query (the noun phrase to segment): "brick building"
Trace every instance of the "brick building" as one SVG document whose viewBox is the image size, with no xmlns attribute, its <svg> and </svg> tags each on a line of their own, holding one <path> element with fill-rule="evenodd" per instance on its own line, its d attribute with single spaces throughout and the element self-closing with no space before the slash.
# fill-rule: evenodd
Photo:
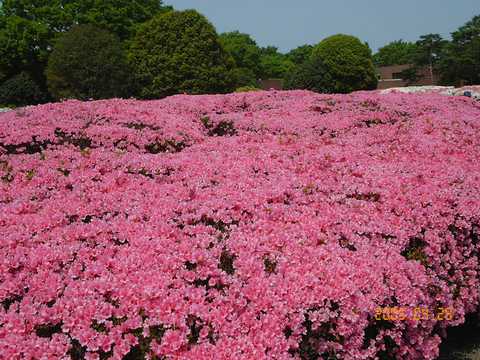
<svg viewBox="0 0 480 360">
<path fill-rule="evenodd" d="M 395 87 L 416 86 L 421 86 L 438 85 L 439 79 L 437 75 L 431 72 L 429 67 L 425 67 L 417 71 L 418 80 L 414 82 L 410 82 L 402 78 L 402 72 L 412 68 L 412 65 L 408 64 L 402 65 L 397 65 L 381 67 L 377 68 L 377 72 L 379 80 L 378 83 L 378 89 L 386 89 Z"/>
<path fill-rule="evenodd" d="M 263 90 L 270 90 L 272 89 L 277 90 L 282 90 L 283 88 L 283 80 L 281 79 L 268 79 L 264 80 L 260 80 L 259 83 L 259 87 Z"/>
</svg>

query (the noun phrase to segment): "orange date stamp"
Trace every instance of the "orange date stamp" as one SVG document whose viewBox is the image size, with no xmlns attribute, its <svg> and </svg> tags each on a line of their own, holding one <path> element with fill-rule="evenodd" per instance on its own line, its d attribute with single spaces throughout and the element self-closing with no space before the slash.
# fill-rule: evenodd
<svg viewBox="0 0 480 360">
<path fill-rule="evenodd" d="M 380 307 L 375 309 L 375 320 L 379 321 L 383 320 L 388 321 L 452 321 L 456 311 L 452 308 L 446 308 L 440 307 L 433 310 L 426 307 Z"/>
</svg>

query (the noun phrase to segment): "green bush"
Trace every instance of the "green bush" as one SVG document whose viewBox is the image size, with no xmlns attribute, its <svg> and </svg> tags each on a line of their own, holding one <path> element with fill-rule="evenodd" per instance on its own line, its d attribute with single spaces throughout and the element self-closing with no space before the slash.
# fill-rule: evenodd
<svg viewBox="0 0 480 360">
<path fill-rule="evenodd" d="M 370 48 L 356 37 L 342 34 L 338 34 L 327 38 L 322 41 L 313 49 L 312 58 L 318 57 L 322 61 L 326 78 L 331 81 L 326 90 L 331 93 L 347 93 L 358 90 L 371 90 L 376 88 L 377 84 L 376 74 L 372 59 L 372 54 Z"/>
<path fill-rule="evenodd" d="M 126 90 L 129 84 L 128 77 L 129 72 L 125 54 L 119 39 L 109 32 L 91 25 L 80 25 L 74 27 L 58 39 L 51 55 L 50 55 L 46 72 L 48 86 L 51 93 L 56 99 L 68 98 L 87 99 L 102 99 L 122 96 L 126 95 Z"/>
<path fill-rule="evenodd" d="M 231 32 L 220 34 L 220 42 L 227 52 L 234 58 L 236 65 L 241 71 L 250 73 L 255 80 L 261 76 L 262 69 L 261 68 L 261 51 L 256 42 L 252 39 L 250 35 L 241 33 L 237 31 Z"/>
<path fill-rule="evenodd" d="M 398 40 L 399 41 L 394 41 L 380 48 L 376 54 L 373 57 L 374 64 L 378 66 L 387 66 L 396 65 L 411 64 L 414 60 L 415 54 L 417 50 L 417 47 L 415 43 Z"/>
<path fill-rule="evenodd" d="M 129 41 L 136 31 L 137 26 L 160 13 L 172 10 L 170 6 L 164 6 L 162 0 L 67 0 L 0 0 L 0 83 L 24 71 L 28 72 L 42 91 L 46 92 L 47 84 L 45 75 L 48 58 L 57 38 L 76 24 L 91 24 L 105 29 L 115 34 L 123 41 Z"/>
<path fill-rule="evenodd" d="M 185 11 L 172 11 L 156 17 L 150 21 L 140 26 L 130 48 L 129 58 L 139 90 L 139 97 L 147 99 L 160 98 L 179 93 L 199 94 L 204 93 L 225 93 L 234 89 L 234 81 L 232 77 L 232 70 L 235 64 L 233 59 L 222 47 L 215 29 L 204 16 L 193 10 Z"/>
<path fill-rule="evenodd" d="M 254 86 L 244 86 L 236 89 L 235 92 L 239 93 L 244 92 L 249 92 L 260 91 L 262 90 Z"/>
<path fill-rule="evenodd" d="M 243 68 L 239 67 L 238 68 L 234 68 L 231 72 L 231 76 L 237 88 L 238 87 L 252 86 L 254 87 L 257 85 L 258 81 L 253 71 L 247 68 Z"/>
<path fill-rule="evenodd" d="M 288 90 L 301 89 L 309 90 L 321 93 L 333 92 L 332 86 L 333 82 L 325 67 L 320 57 L 311 57 L 302 64 L 297 66 L 293 71 L 289 73 L 284 82 L 284 89 Z"/>
<path fill-rule="evenodd" d="M 313 46 L 311 45 L 306 44 L 298 47 L 292 50 L 286 54 L 286 57 L 296 65 L 300 65 L 304 63 L 309 59 L 311 55 L 313 50 Z"/>
<path fill-rule="evenodd" d="M 436 47 L 431 60 L 435 69 L 436 63 L 439 63 L 439 67 L 442 83 L 448 85 L 459 85 L 463 83 L 475 85 L 480 83 L 480 15 L 477 15 L 457 30 L 452 33 L 452 40 L 450 43 L 440 42 L 440 50 L 437 41 Z"/>
<path fill-rule="evenodd" d="M 38 104 L 45 101 L 47 99 L 47 95 L 41 89 L 38 85 L 27 72 L 22 72 L 8 79 L 0 85 L 0 104 L 7 106 L 14 106 L 12 107 Z"/>
<path fill-rule="evenodd" d="M 265 80 L 266 79 L 284 79 L 286 75 L 290 72 L 295 68 L 295 64 L 284 54 L 279 52 L 277 48 L 272 46 L 261 48 L 261 65 L 262 71 L 261 78 Z"/>
</svg>

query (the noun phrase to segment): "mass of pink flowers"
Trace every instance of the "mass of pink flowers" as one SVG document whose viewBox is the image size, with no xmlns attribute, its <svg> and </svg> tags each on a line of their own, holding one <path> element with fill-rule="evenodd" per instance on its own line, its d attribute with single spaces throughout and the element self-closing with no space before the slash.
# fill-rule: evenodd
<svg viewBox="0 0 480 360">
<path fill-rule="evenodd" d="M 273 91 L 213 96 L 177 96 L 157 101 L 115 100 L 91 102 L 70 101 L 20 109 L 0 115 L 0 359 L 435 359 L 447 327 L 462 324 L 468 314 L 479 313 L 480 261 L 480 104 L 468 98 L 436 95 L 357 93 L 350 95 L 320 95 L 304 91 L 282 92 Z M 453 320 L 375 320 L 377 307 L 454 309 Z"/>
</svg>

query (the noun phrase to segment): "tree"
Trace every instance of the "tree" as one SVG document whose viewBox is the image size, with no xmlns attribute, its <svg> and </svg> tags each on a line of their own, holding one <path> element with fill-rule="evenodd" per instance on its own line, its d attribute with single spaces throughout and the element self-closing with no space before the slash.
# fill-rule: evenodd
<svg viewBox="0 0 480 360">
<path fill-rule="evenodd" d="M 303 45 L 291 50 L 290 52 L 286 54 L 286 57 L 296 65 L 300 65 L 306 62 L 311 56 L 314 47 L 311 45 Z"/>
<path fill-rule="evenodd" d="M 277 48 L 272 46 L 268 46 L 260 49 L 261 51 L 261 79 L 283 79 L 288 73 L 292 71 L 294 67 L 294 63 L 283 54 L 279 52 Z"/>
<path fill-rule="evenodd" d="M 122 46 L 118 38 L 109 32 L 91 25 L 79 25 L 72 28 L 59 38 L 49 59 L 46 73 L 49 90 L 56 99 L 68 98 L 87 99 L 101 99 L 121 96 L 126 94 L 126 90 L 129 84 L 128 79 L 129 74 L 126 57 Z"/>
<path fill-rule="evenodd" d="M 377 84 L 376 72 L 373 64 L 371 51 L 369 47 L 354 36 L 339 34 L 327 38 L 322 41 L 313 49 L 312 58 L 319 58 L 322 62 L 325 69 L 325 75 L 327 79 L 331 79 L 330 92 L 339 93 L 347 93 L 358 90 L 371 90 L 376 88 Z"/>
<path fill-rule="evenodd" d="M 0 104 L 8 106 L 22 106 L 41 103 L 46 100 L 46 95 L 38 85 L 27 72 L 22 72 L 8 79 L 0 85 Z"/>
<path fill-rule="evenodd" d="M 416 43 L 416 50 L 414 56 L 415 63 L 419 65 L 427 65 L 432 66 L 437 65 L 441 57 L 442 51 L 447 42 L 438 34 L 428 34 L 426 35 L 422 35 Z"/>
<path fill-rule="evenodd" d="M 244 74 L 248 72 L 256 79 L 261 76 L 261 68 L 260 63 L 261 53 L 260 49 L 254 40 L 249 35 L 235 31 L 233 32 L 224 33 L 220 35 L 220 40 L 225 50 L 231 54 L 235 61 L 238 68 L 243 69 L 240 71 Z M 241 84 L 245 86 L 249 84 Z"/>
<path fill-rule="evenodd" d="M 402 72 L 402 78 L 411 83 L 417 82 L 420 78 L 419 75 L 420 71 L 419 70 L 426 67 L 428 70 L 430 81 L 434 83 L 436 73 L 440 72 L 440 66 L 448 41 L 444 40 L 439 34 L 428 34 L 426 35 L 422 35 L 419 40 L 415 44 L 415 51 L 413 55 L 413 67 Z M 420 76 L 424 77 L 425 75 Z"/>
<path fill-rule="evenodd" d="M 235 64 L 234 60 L 222 47 L 215 29 L 204 16 L 193 10 L 174 11 L 163 14 L 140 26 L 130 48 L 129 59 L 134 71 L 135 78 L 140 90 L 138 96 L 149 99 L 158 98 L 184 92 L 192 94 L 207 93 L 223 93 L 233 90 L 235 84 L 232 79 L 231 72 Z"/>
<path fill-rule="evenodd" d="M 472 84 L 476 84 L 480 83 L 480 16 L 475 16 L 469 21 L 452 34 L 452 41 L 444 47 L 442 57 L 439 62 L 440 71 L 442 76 L 442 82 L 449 84 L 458 84 L 463 81 Z"/>
<path fill-rule="evenodd" d="M 242 67 L 237 67 L 233 69 L 232 68 L 230 75 L 232 79 L 232 80 L 235 84 L 235 87 L 256 86 L 257 86 L 258 81 L 258 77 L 256 75 L 251 69 Z"/>
<path fill-rule="evenodd" d="M 42 74 L 45 63 L 48 56 L 48 29 L 43 25 L 39 23 L 33 22 L 17 16 L 13 16 L 7 17 L 0 15 L 0 80 L 12 77 L 25 70 L 31 74 Z"/>
<path fill-rule="evenodd" d="M 309 90 L 321 93 L 329 93 L 334 92 L 333 86 L 334 82 L 331 78 L 325 67 L 321 58 L 317 56 L 317 57 L 308 58 L 306 61 L 296 67 L 286 78 L 284 84 L 284 88 L 288 90 L 301 89 Z"/>
<path fill-rule="evenodd" d="M 378 50 L 378 51 L 373 57 L 374 63 L 378 66 L 386 66 L 408 64 L 413 63 L 416 51 L 416 47 L 415 43 L 410 42 L 406 42 L 401 40 L 391 42 Z"/>
<path fill-rule="evenodd" d="M 58 36 L 67 31 L 75 24 L 93 24 L 113 32 L 123 40 L 127 40 L 134 34 L 139 23 L 143 22 L 162 12 L 170 10 L 170 8 L 162 6 L 162 0 L 101 0 L 4 0 L 0 5 L 0 81 L 14 76 L 24 71 L 30 75 L 42 89 L 46 89 L 46 80 L 44 74 L 48 57 Z"/>
<path fill-rule="evenodd" d="M 171 10 L 171 7 L 164 7 L 161 0 L 138 0 L 134 1 L 126 0 L 45 0 L 41 1 L 35 0 L 3 0 L 1 14 L 7 17 L 16 16 L 31 22 L 42 24 L 47 27 L 52 39 L 55 34 L 67 31 L 75 24 L 93 24 L 106 29 L 114 33 L 123 40 L 132 36 L 138 24 L 145 22 L 161 12 Z"/>
</svg>

